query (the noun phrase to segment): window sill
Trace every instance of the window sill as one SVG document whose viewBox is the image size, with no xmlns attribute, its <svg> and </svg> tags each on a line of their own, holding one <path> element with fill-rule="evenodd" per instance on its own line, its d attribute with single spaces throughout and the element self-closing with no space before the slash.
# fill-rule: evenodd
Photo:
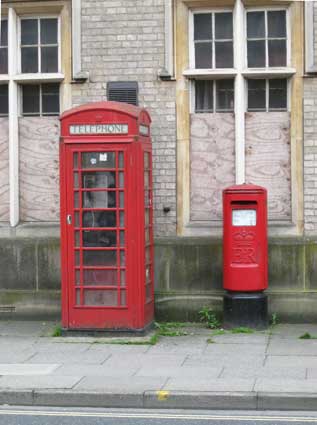
<svg viewBox="0 0 317 425">
<path fill-rule="evenodd" d="M 6 74 L 1 74 L 0 77 L 0 82 L 9 82 L 9 76 Z"/>
<path fill-rule="evenodd" d="M 289 67 L 284 67 L 282 68 L 253 68 L 251 69 L 249 68 L 242 71 L 242 75 L 245 77 L 253 78 L 272 77 L 289 77 L 295 74 L 297 69 Z"/>
<path fill-rule="evenodd" d="M 19 83 L 26 82 L 42 82 L 40 81 L 49 82 L 59 82 L 63 81 L 64 77 L 64 74 L 60 73 L 49 73 L 45 74 L 37 73 L 29 73 L 27 74 L 18 74 L 13 77 L 13 80 Z"/>
<path fill-rule="evenodd" d="M 188 78 L 193 78 L 200 79 L 198 78 L 211 79 L 221 79 L 232 78 L 236 76 L 237 75 L 237 71 L 236 70 L 232 68 L 227 68 L 229 69 L 188 69 L 183 71 L 183 75 Z"/>
</svg>

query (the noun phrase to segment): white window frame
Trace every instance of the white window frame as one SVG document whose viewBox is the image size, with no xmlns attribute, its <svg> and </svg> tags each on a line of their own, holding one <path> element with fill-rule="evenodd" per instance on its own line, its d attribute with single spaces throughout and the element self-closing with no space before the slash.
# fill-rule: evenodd
<svg viewBox="0 0 317 425">
<path fill-rule="evenodd" d="M 210 9 L 205 9 L 199 8 L 189 12 L 189 19 L 188 23 L 189 27 L 189 66 L 191 67 L 182 74 L 188 77 L 201 77 L 210 75 L 219 76 L 224 76 L 224 78 L 236 75 L 235 66 L 235 41 L 234 36 L 235 32 L 234 11 L 232 8 Z M 233 68 L 216 68 L 215 65 L 215 37 L 214 39 L 215 31 L 215 14 L 218 13 L 228 13 L 228 12 L 232 13 L 233 27 Z M 194 14 L 212 14 L 212 37 L 213 50 L 212 55 L 213 67 L 208 69 L 195 68 L 195 59 L 194 26 Z"/>
<path fill-rule="evenodd" d="M 256 112 L 285 112 L 290 112 L 291 102 L 290 103 L 291 95 L 291 84 L 289 78 L 287 78 L 287 90 L 286 88 L 287 104 L 286 109 L 283 109 L 269 110 L 269 80 L 272 80 L 273 78 L 263 76 L 263 78 L 256 78 L 258 79 L 265 80 L 266 82 L 265 91 L 266 101 L 266 105 L 265 110 L 253 110 L 249 111 L 248 108 L 248 81 L 254 79 L 250 78 L 246 78 L 245 81 L 245 89 L 246 107 L 246 111 L 251 113 Z M 278 79 L 285 79 L 282 77 Z"/>
<path fill-rule="evenodd" d="M 225 78 L 209 78 L 213 83 L 213 110 L 212 112 L 208 111 L 204 112 L 197 112 L 198 114 L 203 113 L 213 114 L 218 113 L 234 113 L 234 108 L 231 110 L 218 111 L 216 110 L 217 95 L 216 91 L 217 81 L 221 80 L 219 81 L 225 80 Z M 190 91 L 190 113 L 195 113 L 196 97 L 195 82 L 201 80 L 208 80 L 208 78 L 196 78 L 198 79 L 191 80 L 189 89 Z M 233 80 L 234 83 L 234 78 L 226 78 L 229 80 Z"/>
<path fill-rule="evenodd" d="M 40 87 L 40 91 L 39 96 L 40 96 L 39 103 L 39 113 L 29 114 L 24 115 L 23 112 L 23 86 L 28 85 L 26 84 L 20 84 L 19 87 L 18 91 L 19 101 L 19 106 L 18 108 L 19 112 L 19 116 L 24 117 L 44 117 L 57 116 L 60 114 L 44 114 L 43 116 L 42 107 L 42 85 L 45 84 L 50 84 L 50 82 L 48 83 L 44 81 L 44 82 L 31 83 Z M 59 110 L 62 110 L 61 109 L 60 86 L 59 89 Z"/>
<path fill-rule="evenodd" d="M 55 73 L 44 73 L 40 72 L 41 68 L 41 54 L 40 33 L 40 19 L 57 19 L 57 37 L 58 59 L 58 69 L 56 73 L 61 73 L 61 29 L 60 31 L 61 25 L 61 20 L 60 16 L 55 14 L 49 15 L 44 15 L 40 14 L 38 15 L 27 15 L 19 17 L 18 22 L 18 73 L 22 76 L 26 77 L 31 75 L 33 76 L 46 75 L 57 74 Z M 22 73 L 21 54 L 22 50 L 21 49 L 21 20 L 34 20 L 35 18 L 38 22 L 38 41 L 37 45 L 38 53 L 38 72 L 34 73 Z"/>
<path fill-rule="evenodd" d="M 9 114 L 8 118 L 9 124 L 9 171 L 10 193 L 10 225 L 13 227 L 18 226 L 20 213 L 19 210 L 19 125 L 18 120 L 21 110 L 21 91 L 18 83 L 29 83 L 40 84 L 52 82 L 61 83 L 64 79 L 64 75 L 61 71 L 61 56 L 62 52 L 61 39 L 61 14 L 26 14 L 18 16 L 13 5 L 8 7 L 8 75 L 0 75 L 0 81 L 8 83 L 9 89 Z M 26 73 L 22 74 L 20 71 L 21 58 L 20 37 L 20 22 L 21 18 L 39 19 L 44 18 L 58 18 L 58 59 L 59 65 L 58 72 L 54 73 Z M 60 99 L 60 107 L 61 105 L 61 97 Z"/>
<path fill-rule="evenodd" d="M 245 64 L 245 68 L 251 71 L 254 70 L 260 70 L 260 72 L 264 72 L 265 70 L 269 70 L 269 71 L 282 69 L 289 68 L 291 63 L 291 50 L 290 27 L 290 22 L 289 9 L 286 7 L 269 6 L 267 7 L 254 7 L 245 9 L 244 18 L 244 26 L 245 32 L 244 36 L 245 42 L 245 59 L 244 57 Z M 286 11 L 286 67 L 270 67 L 268 64 L 268 28 L 268 24 L 267 13 L 270 11 Z M 265 57 L 265 67 L 255 68 L 248 68 L 248 57 L 247 40 L 248 42 L 247 33 L 247 12 L 265 12 Z"/>
</svg>

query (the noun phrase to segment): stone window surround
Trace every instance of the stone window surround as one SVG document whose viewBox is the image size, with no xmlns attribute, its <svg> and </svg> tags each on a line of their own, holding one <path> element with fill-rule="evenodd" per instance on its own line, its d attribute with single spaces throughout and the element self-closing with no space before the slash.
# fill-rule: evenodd
<svg viewBox="0 0 317 425">
<path fill-rule="evenodd" d="M 206 70 L 194 70 L 189 68 L 189 51 L 181 48 L 189 44 L 189 27 L 191 11 L 204 7 L 206 9 L 230 7 L 234 9 L 235 68 L 228 70 L 208 70 L 208 78 L 224 78 L 235 77 L 236 100 L 235 111 L 236 133 L 236 184 L 244 181 L 245 169 L 245 78 L 262 76 L 269 77 L 275 76 L 286 77 L 294 75 L 290 84 L 292 93 L 290 101 L 291 111 L 291 164 L 292 221 L 289 226 L 281 223 L 272 223 L 270 227 L 273 235 L 301 235 L 303 230 L 302 167 L 302 110 L 300 102 L 302 90 L 302 73 L 303 67 L 301 51 L 303 47 L 303 5 L 290 1 L 277 2 L 271 0 L 254 2 L 253 0 L 238 1 L 229 0 L 221 2 L 214 0 L 207 1 L 183 0 L 176 0 L 176 49 L 177 111 L 178 167 L 178 235 L 189 236 L 210 235 L 210 226 L 191 223 L 189 217 L 190 199 L 189 201 L 190 185 L 189 133 L 190 95 L 190 78 L 201 78 L 206 77 Z M 254 10 L 255 5 L 262 9 L 289 8 L 292 31 L 290 43 L 292 52 L 291 65 L 282 69 L 254 70 L 245 68 L 244 55 L 236 52 L 245 52 L 245 37 L 237 37 L 237 34 L 244 34 L 244 17 L 246 8 Z M 221 235 L 221 222 L 213 232 L 216 237 Z M 243 96 L 236 95 L 244 92 Z M 182 52 L 178 56 L 177 52 Z"/>
</svg>

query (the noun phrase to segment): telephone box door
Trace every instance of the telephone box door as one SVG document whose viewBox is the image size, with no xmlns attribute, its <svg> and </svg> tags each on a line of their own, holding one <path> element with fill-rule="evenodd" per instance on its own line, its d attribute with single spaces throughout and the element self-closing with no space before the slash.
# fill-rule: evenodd
<svg viewBox="0 0 317 425">
<path fill-rule="evenodd" d="M 128 253 L 133 251 L 133 229 L 128 224 L 130 219 L 128 207 L 133 189 L 129 184 L 129 169 L 127 165 L 127 159 L 133 157 L 132 147 L 128 144 L 96 145 L 87 146 L 79 145 L 69 145 L 65 147 L 68 167 L 66 174 L 67 200 L 67 241 L 68 283 L 67 287 L 68 313 L 67 323 L 71 328 L 128 328 L 133 326 L 136 318 L 138 306 L 134 299 L 133 292 L 138 293 L 137 287 L 130 291 L 129 283 L 134 270 L 130 268 Z"/>
</svg>

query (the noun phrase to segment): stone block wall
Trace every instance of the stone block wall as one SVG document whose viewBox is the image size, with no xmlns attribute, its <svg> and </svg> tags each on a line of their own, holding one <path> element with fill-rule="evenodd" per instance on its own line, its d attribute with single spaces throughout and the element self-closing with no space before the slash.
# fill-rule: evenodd
<svg viewBox="0 0 317 425">
<path fill-rule="evenodd" d="M 89 72 L 89 80 L 84 84 L 72 85 L 73 106 L 89 102 L 106 100 L 107 85 L 108 81 L 137 81 L 139 86 L 139 105 L 148 109 L 152 118 L 152 140 L 153 140 L 155 231 L 156 236 L 173 235 L 176 230 L 176 134 L 175 111 L 175 82 L 162 82 L 158 77 L 159 70 L 164 67 L 164 55 L 165 51 L 164 42 L 164 0 L 82 0 L 82 62 L 83 70 Z M 166 214 L 162 211 L 164 206 L 170 207 L 170 212 Z"/>
</svg>

